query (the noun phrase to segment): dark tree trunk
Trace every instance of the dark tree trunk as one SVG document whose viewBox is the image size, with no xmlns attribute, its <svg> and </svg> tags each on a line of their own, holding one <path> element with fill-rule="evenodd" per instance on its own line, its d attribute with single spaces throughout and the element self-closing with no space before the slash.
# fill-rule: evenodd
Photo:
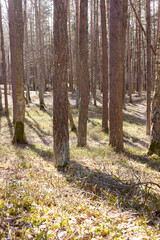
<svg viewBox="0 0 160 240">
<path fill-rule="evenodd" d="M 101 0 L 101 18 L 102 36 L 102 62 L 103 80 L 103 108 L 102 123 L 102 127 L 104 131 L 108 133 L 108 50 L 107 35 L 106 18 L 106 13 L 105 0 Z"/>
<path fill-rule="evenodd" d="M 80 98 L 79 113 L 78 132 L 78 146 L 82 146 L 80 147 L 86 146 L 87 140 L 87 122 L 88 114 L 89 94 L 89 81 L 88 62 L 88 0 L 81 0 L 80 5 L 80 42 L 79 46 L 80 54 L 80 70 L 81 68 L 80 77 Z"/>
<path fill-rule="evenodd" d="M 151 26 L 150 9 L 150 0 L 146 0 L 146 13 L 147 29 L 147 119 L 146 134 L 149 135 L 150 135 L 151 118 L 150 113 L 151 115 Z"/>
<path fill-rule="evenodd" d="M 12 24 L 10 26 L 10 33 L 14 33 L 12 36 L 13 38 L 10 43 L 11 49 L 11 53 L 12 75 L 12 82 L 15 87 L 13 94 L 15 94 L 15 108 L 16 112 L 15 125 L 15 129 L 13 141 L 15 143 L 24 143 L 26 142 L 25 138 L 24 129 L 25 107 L 24 90 L 24 76 L 23 55 L 23 48 L 24 34 L 24 30 L 22 12 L 22 1 L 20 0 L 9 1 L 9 7 L 13 18 L 10 19 L 10 23 L 12 19 L 13 20 Z"/>
<path fill-rule="evenodd" d="M 126 19 L 124 19 L 124 16 L 127 17 L 127 14 L 124 14 L 124 7 L 127 3 L 127 0 L 111 0 L 110 3 L 110 54 L 109 58 L 110 90 L 110 130 L 109 141 L 110 145 L 116 149 L 117 150 L 123 150 L 123 116 L 122 112 L 123 102 L 123 79 L 124 59 L 124 48 L 125 44 L 124 31 L 124 27 Z M 116 28 L 116 32 L 115 34 L 115 30 Z"/>
<path fill-rule="evenodd" d="M 79 12 L 79 0 L 76 0 L 76 106 L 78 109 L 79 105 L 80 90 L 79 87 L 80 89 L 79 83 L 80 85 L 80 69 L 78 68 L 80 68 L 79 64 L 80 65 L 79 47 L 79 24 L 80 20 L 79 17 L 80 19 Z"/>
<path fill-rule="evenodd" d="M 14 1 L 12 0 L 8 0 L 8 4 L 9 22 L 9 29 L 10 43 L 11 61 L 11 75 L 12 91 L 13 109 L 13 123 L 15 123 L 16 119 L 16 75 L 15 71 L 16 67 L 15 58 L 15 37 L 14 24 L 15 20 L 14 13 Z"/>
<path fill-rule="evenodd" d="M 63 167 L 68 164 L 70 160 L 69 147 L 69 143 L 68 120 L 68 105 L 67 82 L 67 4 L 68 0 L 54 0 L 54 57 L 54 69 L 53 92 L 53 136 L 54 144 L 53 148 L 54 154 L 54 163 L 56 167 Z"/>
</svg>

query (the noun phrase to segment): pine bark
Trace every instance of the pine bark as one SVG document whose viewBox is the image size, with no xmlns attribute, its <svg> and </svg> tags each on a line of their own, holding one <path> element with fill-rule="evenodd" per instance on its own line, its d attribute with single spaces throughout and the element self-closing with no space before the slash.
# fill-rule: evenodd
<svg viewBox="0 0 160 240">
<path fill-rule="evenodd" d="M 147 117 L 146 134 L 149 135 L 150 135 L 151 118 L 150 114 L 151 112 L 151 25 L 150 8 L 150 0 L 146 0 L 146 14 L 147 30 Z"/>
<path fill-rule="evenodd" d="M 76 0 L 76 105 L 77 109 L 79 106 L 80 90 L 80 85 L 79 87 L 80 81 L 80 63 L 79 48 L 79 30 L 80 18 L 79 14 L 80 16 L 79 11 L 79 0 Z"/>
<path fill-rule="evenodd" d="M 142 95 L 142 76 L 141 61 L 141 34 L 142 36 L 141 32 L 141 28 L 139 24 L 138 31 L 138 40 L 137 44 L 138 52 L 138 66 L 137 64 L 138 70 L 138 94 L 140 98 Z M 139 0 L 139 18 L 141 22 L 141 0 Z"/>
<path fill-rule="evenodd" d="M 37 76 L 38 82 L 39 94 L 40 110 L 43 110 L 45 105 L 44 102 L 44 86 L 45 84 L 43 68 L 42 50 L 42 46 L 40 30 L 40 18 L 38 9 L 38 5 L 37 0 L 35 0 L 35 12 L 36 30 L 36 41 L 37 47 L 36 45 L 37 63 Z"/>
<path fill-rule="evenodd" d="M 16 74 L 15 69 L 16 71 L 15 53 L 15 25 L 14 6 L 14 1 L 10 0 L 8 0 L 8 4 L 9 22 L 9 30 L 10 44 L 11 62 L 11 74 L 12 92 L 13 110 L 13 123 L 15 123 L 16 119 Z"/>
<path fill-rule="evenodd" d="M 5 52 L 4 43 L 4 38 L 3 31 L 2 18 L 1 3 L 0 4 L 0 24 L 1 40 L 1 44 L 2 60 L 2 71 L 4 84 L 4 88 L 5 104 L 5 113 L 7 117 L 8 115 L 8 103 L 7 88 L 7 81 L 6 66 Z"/>
<path fill-rule="evenodd" d="M 68 105 L 67 82 L 67 0 L 54 0 L 54 69 L 53 92 L 53 137 L 54 143 L 53 147 L 54 155 L 54 163 L 56 167 L 63 167 L 68 164 L 70 160 L 69 147 L 69 143 L 68 120 Z"/>
<path fill-rule="evenodd" d="M 108 132 L 108 49 L 107 34 L 106 17 L 106 11 L 105 0 L 101 0 L 101 18 L 102 36 L 102 62 L 103 80 L 103 106 L 102 123 L 102 128 L 107 134 Z"/>
<path fill-rule="evenodd" d="M 109 64 L 110 87 L 110 127 L 109 142 L 111 146 L 115 148 L 115 150 L 119 151 L 123 150 L 123 116 L 122 112 L 123 102 L 123 86 L 124 54 L 124 48 L 125 44 L 124 31 L 124 27 L 126 19 L 123 18 L 128 15 L 124 15 L 124 9 L 127 0 L 111 0 L 110 3 L 110 42 L 109 49 L 110 47 Z M 116 28 L 116 33 L 114 32 Z"/>
<path fill-rule="evenodd" d="M 89 94 L 89 80 L 88 61 L 88 0 L 81 0 L 80 5 L 80 42 L 79 46 L 80 54 L 80 70 L 81 68 L 80 77 L 80 97 L 79 112 L 78 131 L 78 146 L 82 147 L 86 146 L 87 142 L 87 122 L 88 114 Z"/>
<path fill-rule="evenodd" d="M 151 142 L 149 148 L 148 154 L 153 155 L 151 154 L 156 154 L 160 156 L 160 60 L 159 62 L 160 56 L 160 37 L 159 40 L 157 48 L 157 55 L 156 64 L 157 70 L 155 82 L 155 89 L 152 106 L 152 125 L 151 138 Z"/>
<path fill-rule="evenodd" d="M 13 42 L 11 42 L 11 55 L 12 73 L 12 78 L 13 76 L 12 83 L 14 80 L 15 88 L 15 107 L 16 113 L 15 124 L 15 128 L 13 140 L 13 143 L 26 143 L 24 129 L 25 108 L 24 87 L 24 75 L 23 54 L 23 50 L 24 34 L 24 30 L 22 12 L 22 1 L 20 0 L 9 1 L 9 6 L 11 11 L 14 11 L 12 12 L 13 20 L 14 20 L 11 26 L 10 31 L 15 34 L 13 34 Z M 12 61 L 14 61 L 14 65 L 13 63 Z"/>
</svg>

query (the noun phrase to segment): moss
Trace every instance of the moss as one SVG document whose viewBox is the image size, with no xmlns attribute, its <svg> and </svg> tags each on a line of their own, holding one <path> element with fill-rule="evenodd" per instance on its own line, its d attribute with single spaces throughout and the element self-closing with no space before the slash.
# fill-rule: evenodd
<svg viewBox="0 0 160 240">
<path fill-rule="evenodd" d="M 159 156 L 160 156 L 160 144 L 156 142 L 151 142 L 148 152 L 149 155 L 156 154 Z"/>
<path fill-rule="evenodd" d="M 21 121 L 16 121 L 15 124 L 15 130 L 14 134 L 13 143 L 18 143 L 23 144 L 27 143 L 25 138 L 24 127 L 24 123 Z"/>
</svg>

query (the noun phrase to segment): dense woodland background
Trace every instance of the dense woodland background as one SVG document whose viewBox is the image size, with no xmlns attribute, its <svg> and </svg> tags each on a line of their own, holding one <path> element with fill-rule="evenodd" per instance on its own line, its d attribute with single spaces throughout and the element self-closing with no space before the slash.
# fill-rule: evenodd
<svg viewBox="0 0 160 240">
<path fill-rule="evenodd" d="M 1 61 L 0 76 L 0 239 L 57 239 L 61 240 L 78 239 L 160 239 L 160 92 L 160 0 L 154 0 L 22 0 L 0 0 L 0 42 L 1 46 L 0 57 Z"/>
</svg>

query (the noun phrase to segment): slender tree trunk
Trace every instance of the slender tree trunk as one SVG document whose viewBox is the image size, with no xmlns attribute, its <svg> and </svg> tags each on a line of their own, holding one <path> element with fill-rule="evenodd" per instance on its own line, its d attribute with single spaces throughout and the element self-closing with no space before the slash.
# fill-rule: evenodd
<svg viewBox="0 0 160 240">
<path fill-rule="evenodd" d="M 74 90 L 73 89 L 73 67 L 72 52 L 72 44 L 71 33 L 71 29 L 70 14 L 70 1 L 68 1 L 68 21 L 69 29 L 68 34 L 69 38 L 68 39 L 69 55 L 69 88 L 71 92 L 72 90 L 72 94 Z"/>
<path fill-rule="evenodd" d="M 54 57 L 54 69 L 53 92 L 53 137 L 54 143 L 53 147 L 54 155 L 54 163 L 56 167 L 63 167 L 68 164 L 70 160 L 69 149 L 69 143 L 68 120 L 68 105 L 67 82 L 67 4 L 68 0 L 54 0 Z"/>
<path fill-rule="evenodd" d="M 30 76 L 29 69 L 29 50 L 28 35 L 28 27 L 27 29 L 28 25 L 27 10 L 27 2 L 28 1 L 24 0 L 24 11 L 25 27 L 25 57 L 26 73 L 26 88 L 27 86 L 26 95 L 27 101 L 28 103 L 31 102 L 30 91 L 30 84 L 29 80 Z"/>
<path fill-rule="evenodd" d="M 37 46 L 37 75 L 38 83 L 39 93 L 40 109 L 43 110 L 44 108 L 44 80 L 43 76 L 44 72 L 43 74 L 42 59 L 42 51 L 41 47 L 42 47 L 41 41 L 40 26 L 39 12 L 38 9 L 37 0 L 35 0 L 35 13 L 36 29 L 36 38 L 37 44 L 36 42 Z"/>
<path fill-rule="evenodd" d="M 150 9 L 150 0 L 146 0 L 146 14 L 147 30 L 147 119 L 146 134 L 149 135 L 150 135 L 151 116 L 150 117 L 151 109 L 151 47 L 150 49 L 151 43 L 151 26 Z"/>
<path fill-rule="evenodd" d="M 2 22 L 2 18 L 1 3 L 0 4 L 0 24 L 1 40 L 1 44 L 2 60 L 2 69 L 3 77 L 4 85 L 4 89 L 5 105 L 5 113 L 7 117 L 8 115 L 8 103 L 7 88 L 7 81 L 6 66 L 5 52 L 4 45 L 3 27 Z"/>
<path fill-rule="evenodd" d="M 13 19 L 12 25 L 10 25 L 10 32 L 15 33 L 12 35 L 13 39 L 13 43 L 12 40 L 10 44 L 11 48 L 11 61 L 13 61 L 14 61 L 14 64 L 11 62 L 12 66 L 12 83 L 14 80 L 15 88 L 15 106 L 16 110 L 15 127 L 13 142 L 16 143 L 26 143 L 24 129 L 25 108 L 24 89 L 24 76 L 23 55 L 23 48 L 24 34 L 24 30 L 22 12 L 22 1 L 20 0 L 15 0 L 13 1 L 9 0 L 9 4 L 10 12 L 11 10 L 13 15 L 12 21 Z"/>
<path fill-rule="evenodd" d="M 10 43 L 11 61 L 11 75 L 12 91 L 13 109 L 13 123 L 15 123 L 16 119 L 16 74 L 15 69 L 16 71 L 15 53 L 15 37 L 14 24 L 15 20 L 14 13 L 14 1 L 12 0 L 8 0 L 8 4 L 9 22 L 9 29 Z"/>
<path fill-rule="evenodd" d="M 160 56 L 160 37 L 159 40 L 157 48 L 157 57 L 156 62 L 157 68 L 155 84 L 155 90 L 153 99 L 152 110 L 152 123 L 151 140 L 151 145 L 150 143 L 148 154 L 153 155 L 151 154 L 156 154 L 160 156 L 160 60 L 159 62 Z"/>
<path fill-rule="evenodd" d="M 138 30 L 139 28 L 138 32 L 139 30 L 138 37 L 138 94 L 140 98 L 142 94 L 142 76 L 141 61 L 141 28 L 139 25 Z M 141 0 L 139 0 L 139 18 L 141 21 Z"/>
<path fill-rule="evenodd" d="M 102 35 L 102 61 L 103 79 L 103 106 L 102 123 L 102 127 L 104 131 L 108 133 L 108 49 L 107 34 L 106 17 L 106 13 L 105 0 L 101 0 L 101 17 Z"/>
<path fill-rule="evenodd" d="M 130 18 L 128 19 L 127 30 L 127 35 L 128 51 L 128 80 L 129 96 L 129 102 L 132 103 L 132 85 L 131 70 L 131 58 L 130 43 Z"/>
<path fill-rule="evenodd" d="M 79 24 L 80 20 L 78 19 L 80 19 L 79 12 L 79 0 L 76 0 L 76 105 L 77 109 L 79 106 L 80 88 L 79 84 L 80 86 L 80 63 L 79 48 Z"/>
<path fill-rule="evenodd" d="M 80 43 L 79 47 L 80 51 L 80 70 L 81 68 L 80 77 L 80 101 L 79 112 L 78 131 L 78 146 L 84 147 L 87 143 L 87 122 L 88 114 L 89 94 L 89 80 L 88 61 L 88 0 L 81 0 L 80 5 Z"/>
<path fill-rule="evenodd" d="M 111 0 L 110 3 L 110 50 L 109 63 L 110 69 L 109 67 L 110 75 L 110 115 L 109 113 L 110 119 L 110 129 L 109 142 L 112 147 L 119 151 L 123 150 L 123 116 L 122 112 L 123 102 L 123 80 L 124 58 L 124 45 L 125 47 L 124 29 L 125 21 L 124 16 L 127 17 L 124 13 L 124 7 L 126 3 L 127 0 Z M 115 32 L 115 28 L 116 30 L 116 35 Z"/>
<path fill-rule="evenodd" d="M 97 91 L 96 91 L 97 86 L 98 70 L 98 53 L 97 55 L 98 51 L 98 1 L 96 0 L 94 2 L 94 74 L 93 89 L 93 93 L 94 105 L 96 106 L 97 95 Z"/>
<path fill-rule="evenodd" d="M 35 54 L 33 46 L 34 46 L 33 30 L 33 21 L 34 20 L 30 19 L 30 34 L 31 48 L 31 52 L 32 56 L 31 54 L 32 60 L 32 73 L 33 81 L 32 79 L 33 86 L 33 90 L 36 91 L 37 94 L 37 81 L 36 77 L 35 62 Z"/>
<path fill-rule="evenodd" d="M 91 0 L 91 16 L 90 14 L 91 22 L 91 51 L 90 60 L 91 64 L 90 69 L 91 72 L 90 77 L 90 84 L 91 94 L 91 98 L 93 95 L 93 87 L 94 71 L 93 67 L 94 65 L 94 36 L 93 21 L 93 12 L 94 0 Z"/>
</svg>

